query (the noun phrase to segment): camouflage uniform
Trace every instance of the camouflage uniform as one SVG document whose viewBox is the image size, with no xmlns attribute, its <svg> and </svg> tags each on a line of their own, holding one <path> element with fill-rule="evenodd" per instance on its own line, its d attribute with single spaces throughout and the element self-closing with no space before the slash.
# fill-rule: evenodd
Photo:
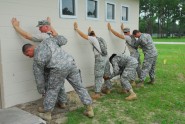
<svg viewBox="0 0 185 124">
<path fill-rule="evenodd" d="M 48 33 L 40 33 L 32 35 L 32 41 L 36 42 L 40 42 L 39 43 L 48 38 L 53 37 L 51 34 L 51 32 L 46 32 Z M 66 94 L 64 86 L 60 89 L 60 91 L 58 97 L 58 101 L 61 103 L 67 103 L 67 94 Z M 45 77 L 45 89 L 47 89 L 48 84 L 47 81 L 48 83 L 49 72 L 50 74 L 50 69 L 46 68 L 45 69 L 44 73 Z M 63 40 L 65 40 L 64 38 Z"/>
<path fill-rule="evenodd" d="M 64 86 L 64 79 L 67 79 L 69 82 L 73 87 L 79 96 L 84 105 L 88 105 L 92 104 L 92 100 L 89 95 L 87 91 L 83 86 L 81 78 L 80 70 L 77 67 L 75 63 L 74 58 L 63 50 L 60 46 L 61 46 L 67 43 L 67 41 L 64 37 L 60 36 L 57 36 L 53 38 L 48 38 L 42 42 L 35 48 L 33 69 L 37 86 L 38 92 L 41 94 L 45 94 L 43 105 L 44 105 L 44 109 L 45 111 L 49 111 L 53 110 L 54 107 L 59 93 Z M 48 86 L 46 91 L 45 89 L 45 85 L 44 70 L 45 68 L 50 69 L 48 80 Z M 59 96 L 59 100 L 63 101 Z"/>
<path fill-rule="evenodd" d="M 88 38 L 90 43 L 92 44 L 93 50 L 95 57 L 94 73 L 95 77 L 95 91 L 96 93 L 100 93 L 103 86 L 103 76 L 106 75 L 104 76 L 109 76 L 111 74 L 110 71 L 110 65 L 108 59 L 108 55 L 104 56 L 102 56 L 100 52 L 101 52 L 100 45 L 98 40 L 100 40 L 100 38 L 96 37 L 89 36 Z M 110 81 L 111 80 L 106 80 L 104 84 L 104 88 L 105 87 L 109 89 L 111 89 L 112 85 Z"/>
<path fill-rule="evenodd" d="M 118 54 L 120 55 L 116 55 L 112 60 L 111 63 L 113 67 L 113 73 L 112 73 L 110 78 L 112 78 L 118 75 L 122 76 L 121 77 L 121 83 L 122 87 L 126 90 L 128 90 L 132 89 L 132 87 L 130 83 L 130 81 L 134 81 L 136 76 L 136 69 L 138 65 L 138 62 L 134 57 L 128 56 L 124 54 Z"/>
<path fill-rule="evenodd" d="M 149 34 L 142 33 L 139 39 L 138 38 L 138 42 L 140 46 L 143 51 L 144 55 L 144 61 L 142 65 L 142 68 L 140 80 L 143 81 L 144 81 L 148 73 L 149 73 L 150 78 L 151 80 L 155 79 L 155 68 L 158 54 L 155 46 L 152 39 L 151 35 Z"/>
<path fill-rule="evenodd" d="M 130 56 L 131 56 L 137 59 L 138 61 L 138 67 L 136 69 L 138 77 L 140 78 L 141 74 L 141 69 L 140 64 L 141 66 L 140 55 L 138 49 L 138 43 L 133 35 L 127 36 L 129 35 L 125 35 L 125 38 L 127 46 L 130 52 Z"/>
<path fill-rule="evenodd" d="M 67 95 L 65 91 L 64 83 L 63 84 L 59 92 L 57 100 L 58 103 L 67 103 Z M 48 82 L 50 71 L 50 69 L 48 68 L 44 68 L 44 73 L 45 85 L 44 83 L 45 87 L 45 91 L 47 91 L 48 87 Z M 61 82 L 65 82 L 65 80 L 64 80 Z"/>
<path fill-rule="evenodd" d="M 108 57 L 107 56 L 97 55 L 95 57 L 94 75 L 95 75 L 95 92 L 97 93 L 101 92 L 102 86 L 105 87 L 109 89 L 111 89 L 112 85 L 110 81 L 111 80 L 106 80 L 104 84 L 104 86 L 103 85 L 103 76 L 106 75 L 104 76 L 109 76 L 111 75 L 110 70 L 110 65 L 108 59 Z"/>
</svg>

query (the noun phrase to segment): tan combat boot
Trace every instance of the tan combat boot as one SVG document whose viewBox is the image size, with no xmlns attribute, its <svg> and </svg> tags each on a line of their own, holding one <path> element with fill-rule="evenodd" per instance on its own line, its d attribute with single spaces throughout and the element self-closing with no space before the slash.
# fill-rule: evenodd
<svg viewBox="0 0 185 124">
<path fill-rule="evenodd" d="M 133 92 L 133 89 L 130 89 L 129 91 L 130 95 L 124 99 L 129 101 L 133 100 L 136 100 L 137 99 L 137 95 Z"/>
<path fill-rule="evenodd" d="M 100 93 L 96 93 L 92 95 L 91 94 L 91 98 L 94 100 L 96 100 L 100 98 L 101 96 L 101 94 Z"/>
<path fill-rule="evenodd" d="M 137 86 L 138 88 L 143 87 L 144 87 L 144 81 L 141 81 L 141 82 L 137 84 Z"/>
<path fill-rule="evenodd" d="M 59 108 L 61 109 L 65 109 L 66 107 L 66 103 L 58 103 L 60 102 L 57 103 Z"/>
<path fill-rule="evenodd" d="M 106 87 L 104 88 L 102 88 L 101 92 L 105 94 L 110 94 L 111 92 L 111 90 Z"/>
<path fill-rule="evenodd" d="M 87 105 L 86 108 L 85 112 L 84 110 L 84 115 L 90 118 L 94 117 L 94 113 L 92 105 Z"/>
<path fill-rule="evenodd" d="M 132 81 L 130 82 L 132 87 L 136 87 L 136 85 L 135 81 Z"/>
<path fill-rule="evenodd" d="M 43 113 L 39 113 L 39 117 L 40 117 L 45 120 L 47 121 L 51 121 L 52 117 L 51 116 L 51 112 L 47 112 Z"/>
<path fill-rule="evenodd" d="M 45 113 L 45 111 L 43 107 L 38 107 L 38 112 L 41 113 Z"/>
<path fill-rule="evenodd" d="M 155 79 L 152 79 L 148 82 L 146 83 L 150 84 L 155 84 Z"/>
<path fill-rule="evenodd" d="M 40 107 L 38 108 L 39 116 L 40 117 L 45 120 L 48 121 L 50 121 L 52 119 L 51 115 L 51 111 L 45 111 L 43 107 Z"/>
</svg>

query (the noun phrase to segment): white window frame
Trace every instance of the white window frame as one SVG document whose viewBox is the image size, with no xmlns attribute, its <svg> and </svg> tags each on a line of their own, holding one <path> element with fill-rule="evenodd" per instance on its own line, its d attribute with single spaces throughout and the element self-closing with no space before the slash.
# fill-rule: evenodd
<svg viewBox="0 0 185 124">
<path fill-rule="evenodd" d="M 115 22 L 116 20 L 116 4 L 112 2 L 108 2 L 108 1 L 104 4 L 106 4 L 105 7 L 106 10 L 104 11 L 106 12 L 105 15 L 106 17 L 105 16 L 106 20 L 106 21 L 111 22 Z M 107 19 L 107 4 L 113 4 L 114 6 L 114 19 Z"/>
<path fill-rule="evenodd" d="M 77 13 L 78 7 L 77 9 L 78 5 L 77 6 L 78 2 L 77 0 L 73 0 L 75 1 L 75 15 L 63 15 L 62 12 L 62 1 L 64 0 L 60 0 L 59 3 L 59 8 L 60 18 L 69 18 L 70 19 L 77 18 Z"/>
<path fill-rule="evenodd" d="M 88 11 L 88 0 L 86 0 L 86 19 L 93 20 L 99 20 L 99 0 L 94 0 L 92 1 L 97 1 L 97 18 L 94 18 L 88 17 L 87 13 Z"/>
<path fill-rule="evenodd" d="M 129 15 L 130 11 L 130 7 L 127 5 L 121 5 L 121 22 L 129 22 L 129 21 L 130 13 Z M 127 19 L 129 20 L 124 21 L 126 20 L 122 20 L 123 10 L 122 9 L 123 7 L 127 7 L 128 8 L 128 12 L 127 15 L 128 13 L 128 18 Z"/>
</svg>

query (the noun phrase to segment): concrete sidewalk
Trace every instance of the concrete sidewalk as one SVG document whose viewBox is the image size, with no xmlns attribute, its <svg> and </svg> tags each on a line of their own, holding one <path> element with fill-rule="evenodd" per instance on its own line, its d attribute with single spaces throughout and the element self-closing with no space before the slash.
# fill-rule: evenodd
<svg viewBox="0 0 185 124">
<path fill-rule="evenodd" d="M 179 44 L 185 45 L 185 42 L 154 42 L 154 44 L 170 44 L 174 45 L 176 44 L 179 45 L 177 44 L 181 45 Z"/>
<path fill-rule="evenodd" d="M 40 118 L 27 112 L 20 109 L 16 107 L 12 107 L 14 108 L 0 109 L 0 124 L 46 124 L 46 122 Z"/>
</svg>

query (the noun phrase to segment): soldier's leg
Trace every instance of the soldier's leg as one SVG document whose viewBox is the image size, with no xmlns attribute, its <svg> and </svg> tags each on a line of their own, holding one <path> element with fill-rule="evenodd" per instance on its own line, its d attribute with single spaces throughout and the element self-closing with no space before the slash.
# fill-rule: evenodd
<svg viewBox="0 0 185 124">
<path fill-rule="evenodd" d="M 86 112 L 85 110 L 84 114 L 89 117 L 93 117 L 94 115 L 93 109 L 92 106 L 92 100 L 86 88 L 83 86 L 82 81 L 80 70 L 76 68 L 74 68 L 69 74 L 66 79 L 67 79 L 74 89 L 78 95 L 80 99 L 85 106 L 86 108 Z"/>
<path fill-rule="evenodd" d="M 58 96 L 58 106 L 62 109 L 64 109 L 66 107 L 67 99 L 67 95 L 65 91 L 64 83 L 62 83 Z M 64 78 L 63 81 L 60 82 L 65 82 Z"/>
<path fill-rule="evenodd" d="M 143 81 L 144 81 L 147 75 L 148 75 L 153 63 L 153 58 L 146 58 L 148 59 L 145 58 L 143 63 L 142 68 L 140 80 Z"/>
<path fill-rule="evenodd" d="M 138 65 L 136 69 L 137 74 L 139 79 L 140 79 L 141 73 L 141 66 L 140 53 L 138 51 L 136 52 L 133 54 L 132 53 L 132 57 L 136 58 L 138 62 Z"/>
<path fill-rule="evenodd" d="M 66 82 L 64 80 L 61 82 L 62 83 L 62 85 L 58 95 L 58 104 L 60 108 L 64 108 L 65 104 L 67 103 L 67 95 L 65 91 L 65 88 L 64 88 L 64 83 L 62 83 L 62 82 Z M 48 69 L 46 68 L 44 69 L 44 77 L 45 77 L 45 89 L 47 91 L 48 88 L 49 73 L 50 73 L 50 69 Z"/>
<path fill-rule="evenodd" d="M 61 87 L 61 84 L 65 82 L 60 82 L 64 80 L 61 77 L 60 73 L 58 73 L 55 71 L 50 71 L 50 74 L 48 80 L 48 84 L 46 94 L 44 98 L 43 105 L 45 107 L 39 107 L 38 109 L 39 113 L 40 111 L 39 116 L 45 120 L 51 120 L 51 111 L 53 110 L 56 103 L 57 97 L 58 97 L 58 93 Z"/>
<path fill-rule="evenodd" d="M 84 105 L 88 105 L 92 104 L 92 100 L 86 88 L 83 86 L 81 76 L 80 70 L 76 68 L 74 68 L 67 77 L 66 79 L 67 79 L 77 93 L 80 99 Z"/>
<path fill-rule="evenodd" d="M 146 78 L 147 74 L 148 75 L 153 63 L 153 58 L 144 58 L 144 62 L 143 62 L 141 74 L 140 81 L 137 85 L 137 87 L 143 87 L 144 86 L 144 82 Z"/>
<path fill-rule="evenodd" d="M 124 90 L 129 91 L 131 88 L 132 90 L 132 87 L 130 83 L 127 78 L 128 77 L 124 77 L 122 75 L 120 79 L 121 81 L 121 85 Z"/>
<path fill-rule="evenodd" d="M 60 73 L 60 72 L 52 70 L 50 73 L 49 79 L 48 82 L 48 87 L 44 100 L 43 104 L 44 106 L 44 110 L 47 111 L 51 111 L 53 110 L 57 100 L 58 96 L 58 94 L 60 90 L 64 83 L 64 77 L 63 79 Z"/>
<path fill-rule="evenodd" d="M 99 56 L 96 56 L 95 59 L 94 76 L 95 74 L 95 93 L 100 94 L 103 83 L 103 78 L 105 65 L 105 61 L 103 57 Z"/>
<path fill-rule="evenodd" d="M 48 85 L 48 81 L 49 77 L 50 69 L 45 68 L 44 70 L 44 74 L 45 84 L 45 91 L 47 91 Z"/>
<path fill-rule="evenodd" d="M 138 68 L 137 66 L 136 71 L 139 79 L 141 76 L 141 63 L 140 56 L 139 54 L 137 59 L 138 61 Z"/>
<path fill-rule="evenodd" d="M 152 81 L 148 82 L 153 84 L 155 80 L 155 71 L 157 59 L 157 56 L 153 58 L 153 61 L 152 66 L 149 72 L 150 80 Z"/>
<path fill-rule="evenodd" d="M 133 90 L 132 85 L 131 87 L 130 81 L 134 81 L 135 79 L 136 73 L 136 69 L 137 65 L 132 66 L 134 67 L 126 67 L 123 72 L 121 76 L 121 84 L 124 89 L 124 90 L 129 91 L 130 95 L 124 99 L 128 100 L 132 100 L 137 99 L 137 97 Z"/>
<path fill-rule="evenodd" d="M 106 94 L 110 93 L 111 87 L 112 89 L 112 84 L 110 80 L 105 80 L 104 83 L 104 85 L 102 89 L 102 92 Z M 110 64 L 108 60 L 107 60 L 105 64 L 104 72 L 104 76 L 110 77 L 111 74 L 110 69 Z"/>
</svg>

